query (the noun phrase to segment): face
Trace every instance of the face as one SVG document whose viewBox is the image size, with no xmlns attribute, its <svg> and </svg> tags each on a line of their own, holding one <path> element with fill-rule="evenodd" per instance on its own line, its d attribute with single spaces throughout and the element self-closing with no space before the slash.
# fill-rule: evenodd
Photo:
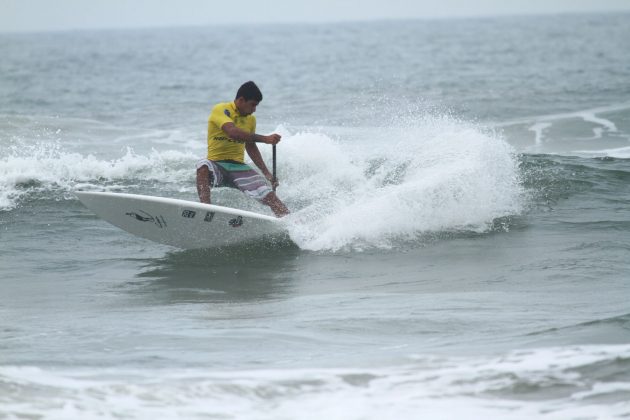
<svg viewBox="0 0 630 420">
<path fill-rule="evenodd" d="M 240 114 L 244 116 L 249 115 L 254 113 L 259 102 L 255 100 L 245 100 L 242 96 L 241 98 L 236 99 L 235 103 L 238 109 Z"/>
</svg>

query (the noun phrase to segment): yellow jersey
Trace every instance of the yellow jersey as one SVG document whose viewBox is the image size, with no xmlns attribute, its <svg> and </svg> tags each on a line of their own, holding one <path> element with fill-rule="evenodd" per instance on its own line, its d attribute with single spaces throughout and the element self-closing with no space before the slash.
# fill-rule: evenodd
<svg viewBox="0 0 630 420">
<path fill-rule="evenodd" d="M 234 102 L 227 102 L 225 103 L 220 103 L 214 106 L 208 120 L 208 132 L 207 136 L 208 150 L 207 158 L 214 161 L 219 160 L 229 160 L 244 163 L 245 142 L 240 140 L 231 139 L 222 129 L 223 125 L 230 122 L 234 123 L 239 128 L 250 133 L 254 133 L 256 128 L 256 120 L 253 115 L 241 116 Z"/>
</svg>

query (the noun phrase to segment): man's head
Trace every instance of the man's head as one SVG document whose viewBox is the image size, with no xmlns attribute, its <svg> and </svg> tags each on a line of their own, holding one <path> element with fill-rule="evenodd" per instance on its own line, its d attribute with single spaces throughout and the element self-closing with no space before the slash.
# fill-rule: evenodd
<svg viewBox="0 0 630 420">
<path fill-rule="evenodd" d="M 241 115 L 248 115 L 253 114 L 256 110 L 257 106 L 263 97 L 261 91 L 253 81 L 249 81 L 245 83 L 238 89 L 235 100 L 235 103 Z"/>
</svg>

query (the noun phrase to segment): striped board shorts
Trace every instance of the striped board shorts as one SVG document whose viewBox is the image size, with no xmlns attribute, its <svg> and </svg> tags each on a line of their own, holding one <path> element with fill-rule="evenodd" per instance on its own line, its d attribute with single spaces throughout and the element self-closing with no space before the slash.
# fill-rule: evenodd
<svg viewBox="0 0 630 420">
<path fill-rule="evenodd" d="M 237 188 L 248 196 L 260 201 L 262 200 L 272 191 L 265 178 L 249 166 L 249 165 L 232 161 L 214 161 L 203 159 L 197 163 L 197 170 L 205 165 L 209 168 L 210 174 L 210 182 L 213 187 L 226 187 Z"/>
</svg>

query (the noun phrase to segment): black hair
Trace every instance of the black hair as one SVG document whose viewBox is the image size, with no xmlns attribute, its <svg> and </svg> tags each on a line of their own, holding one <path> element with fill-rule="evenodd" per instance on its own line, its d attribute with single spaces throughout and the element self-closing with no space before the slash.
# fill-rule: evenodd
<svg viewBox="0 0 630 420">
<path fill-rule="evenodd" d="M 242 97 L 248 101 L 252 99 L 258 101 L 256 102 L 261 102 L 263 98 L 262 94 L 260 90 L 256 84 L 252 81 L 248 81 L 241 86 L 238 90 L 235 99 Z"/>
</svg>

